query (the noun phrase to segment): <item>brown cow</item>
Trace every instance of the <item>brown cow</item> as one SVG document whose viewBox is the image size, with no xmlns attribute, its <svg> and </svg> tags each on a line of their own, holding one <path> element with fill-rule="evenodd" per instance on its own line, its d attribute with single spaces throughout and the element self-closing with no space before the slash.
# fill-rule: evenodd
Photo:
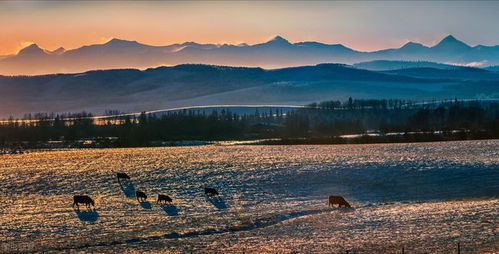
<svg viewBox="0 0 499 254">
<path fill-rule="evenodd" d="M 167 195 L 158 194 L 158 198 L 157 203 L 164 202 L 162 203 L 167 203 L 171 204 L 173 200 Z"/>
<path fill-rule="evenodd" d="M 204 191 L 205 195 L 213 196 L 218 195 L 219 195 L 218 191 L 214 188 L 204 188 Z"/>
<path fill-rule="evenodd" d="M 136 191 L 136 195 L 137 201 L 141 202 L 145 202 L 147 200 L 147 196 L 144 192 L 140 191 Z"/>
<path fill-rule="evenodd" d="M 335 206 L 333 205 L 338 204 L 340 208 L 343 206 L 349 208 L 351 208 L 351 205 L 341 196 L 329 196 L 329 200 L 328 205 L 331 206 Z"/>
<path fill-rule="evenodd" d="M 83 195 L 75 195 L 74 198 L 73 208 L 75 206 L 77 206 L 79 210 L 79 204 L 85 204 L 87 208 L 90 208 L 90 206 L 94 206 L 95 208 L 95 204 L 93 200 L 89 196 Z"/>
<path fill-rule="evenodd" d="M 120 179 L 130 180 L 130 177 L 125 173 L 118 173 L 116 174 L 117 176 L 118 181 L 120 181 Z"/>
</svg>

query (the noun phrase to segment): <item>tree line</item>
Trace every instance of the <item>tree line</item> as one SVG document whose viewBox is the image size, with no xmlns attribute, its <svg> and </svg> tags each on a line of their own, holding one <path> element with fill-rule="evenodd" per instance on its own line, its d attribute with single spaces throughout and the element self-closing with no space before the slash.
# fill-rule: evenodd
<svg viewBox="0 0 499 254">
<path fill-rule="evenodd" d="M 12 118 L 0 125 L 0 146 L 5 147 L 20 145 L 28 147 L 39 147 L 52 142 L 61 142 L 74 145 L 83 140 L 90 140 L 102 147 L 115 147 L 148 146 L 159 144 L 163 141 L 200 140 L 210 141 L 219 140 L 279 139 L 284 143 L 294 143 L 288 140 L 312 140 L 316 143 L 343 143 L 341 135 L 371 132 L 381 133 L 384 138 L 378 138 L 378 142 L 393 140 L 397 142 L 406 141 L 416 141 L 407 138 L 410 133 L 418 133 L 434 137 L 450 136 L 454 139 L 499 138 L 499 103 L 494 101 L 460 101 L 456 100 L 441 102 L 425 103 L 401 100 L 362 100 L 350 98 L 344 101 L 325 101 L 311 104 L 304 108 L 285 112 L 279 109 L 256 110 L 252 113 L 238 114 L 227 109 L 209 111 L 205 110 L 186 110 L 171 112 L 149 114 L 113 116 L 96 120 L 92 114 L 86 112 L 62 115 L 52 114 L 40 114 L 28 115 L 21 121 Z M 386 133 L 403 133 L 402 138 L 389 138 Z M 363 141 L 369 142 L 367 135 Z"/>
</svg>

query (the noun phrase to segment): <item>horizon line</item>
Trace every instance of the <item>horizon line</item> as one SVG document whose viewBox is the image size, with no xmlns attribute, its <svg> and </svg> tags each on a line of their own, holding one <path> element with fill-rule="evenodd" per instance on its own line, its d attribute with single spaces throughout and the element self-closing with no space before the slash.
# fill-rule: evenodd
<svg viewBox="0 0 499 254">
<path fill-rule="evenodd" d="M 399 49 L 408 44 L 411 43 L 419 44 L 425 47 L 433 47 L 437 45 L 444 40 L 448 38 L 454 39 L 467 45 L 471 47 L 482 46 L 498 46 L 496 45 L 488 45 L 480 44 L 472 45 L 458 39 L 454 35 L 450 34 L 445 35 L 442 39 L 438 41 L 433 44 L 411 41 L 409 40 L 398 47 L 381 48 L 374 50 L 358 50 L 354 48 L 344 44 L 340 43 L 334 43 L 324 42 L 312 40 L 296 41 L 292 41 L 278 34 L 277 34 L 269 39 L 269 40 L 253 44 L 243 43 L 234 44 L 230 43 L 204 42 L 199 42 L 188 40 L 181 42 L 177 42 L 169 44 L 161 45 L 154 45 L 140 42 L 139 40 L 121 38 L 117 37 L 113 37 L 104 42 L 100 42 L 88 44 L 82 44 L 78 47 L 66 49 L 65 47 L 59 46 L 52 50 L 47 49 L 39 46 L 39 44 L 35 42 L 32 42 L 26 46 L 20 49 L 14 53 L 4 55 L 0 55 L 0 57 L 7 57 L 16 56 L 23 50 L 30 47 L 35 46 L 41 49 L 45 52 L 52 52 L 61 48 L 64 49 L 63 54 L 69 51 L 81 49 L 81 48 L 90 46 L 99 45 L 104 45 L 108 44 L 113 41 L 119 41 L 135 43 L 146 46 L 153 47 L 164 47 L 176 45 L 181 45 L 187 43 L 195 43 L 201 45 L 214 45 L 220 47 L 225 46 L 225 45 L 238 47 L 247 46 L 253 46 L 268 43 L 277 40 L 281 39 L 293 45 L 301 43 L 313 42 L 331 46 L 332 45 L 340 45 L 352 50 L 359 52 L 370 53 L 384 50 L 395 49 Z"/>
</svg>

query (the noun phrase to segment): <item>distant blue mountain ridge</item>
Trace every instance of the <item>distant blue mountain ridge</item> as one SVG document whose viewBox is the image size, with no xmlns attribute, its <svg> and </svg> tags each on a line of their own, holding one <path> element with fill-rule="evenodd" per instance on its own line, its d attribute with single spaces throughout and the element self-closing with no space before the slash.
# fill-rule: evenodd
<svg viewBox="0 0 499 254">
<path fill-rule="evenodd" d="M 409 42 L 399 48 L 365 52 L 355 50 L 340 44 L 328 44 L 312 41 L 292 43 L 279 35 L 267 42 L 252 45 L 244 44 L 235 45 L 225 44 L 201 44 L 194 42 L 187 42 L 163 46 L 152 46 L 133 41 L 114 39 L 102 44 L 95 44 L 69 50 L 62 48 L 53 51 L 45 50 L 34 44 L 20 50 L 18 54 L 0 57 L 0 75 L 33 75 L 57 73 L 75 73 L 100 69 L 137 68 L 142 69 L 165 65 L 169 66 L 188 63 L 254 67 L 260 67 L 268 69 L 308 65 L 330 62 L 348 64 L 379 60 L 383 60 L 424 63 L 429 62 L 451 65 L 461 65 L 485 67 L 499 65 L 499 46 L 486 46 L 482 45 L 470 46 L 449 34 L 434 46 L 426 46 L 419 43 Z M 416 67 L 436 67 L 434 66 L 412 66 Z"/>
</svg>

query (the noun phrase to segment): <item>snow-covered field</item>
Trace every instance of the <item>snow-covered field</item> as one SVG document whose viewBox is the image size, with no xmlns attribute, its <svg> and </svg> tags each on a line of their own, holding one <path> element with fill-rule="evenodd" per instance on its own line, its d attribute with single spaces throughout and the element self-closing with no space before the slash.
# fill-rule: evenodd
<svg viewBox="0 0 499 254">
<path fill-rule="evenodd" d="M 455 251 L 458 241 L 464 253 L 498 253 L 499 177 L 499 140 L 408 144 L 287 146 L 215 146 L 48 151 L 0 157 L 0 252 L 36 251 L 131 252 L 274 252 L 299 252 L 400 253 L 403 246 L 407 253 L 447 253 Z M 96 200 L 96 210 L 75 210 L 71 207 L 73 195 L 88 194 Z M 326 206 L 327 197 L 334 194 L 343 196 L 354 205 L 354 209 L 331 209 Z M 162 206 L 154 203 L 158 193 L 167 194 L 174 198 L 174 206 Z M 222 194 L 219 199 L 206 199 L 203 193 L 203 187 L 215 187 Z M 119 185 L 114 172 L 127 172 L 133 181 Z M 149 195 L 148 202 L 139 203 L 135 199 L 133 190 L 142 190 Z"/>
</svg>

